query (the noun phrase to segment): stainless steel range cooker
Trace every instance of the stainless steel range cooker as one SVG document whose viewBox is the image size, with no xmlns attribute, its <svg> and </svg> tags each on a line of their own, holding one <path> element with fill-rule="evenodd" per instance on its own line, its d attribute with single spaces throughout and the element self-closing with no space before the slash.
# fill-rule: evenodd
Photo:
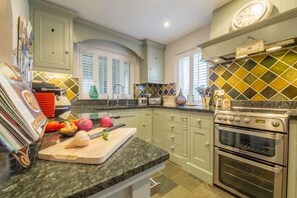
<svg viewBox="0 0 297 198">
<path fill-rule="evenodd" d="M 241 197 L 270 198 L 279 198 L 286 197 L 287 166 L 288 146 L 288 117 L 284 111 L 280 111 L 264 109 L 245 109 L 220 110 L 216 110 L 214 115 L 215 129 L 215 137 L 214 182 L 215 184 Z"/>
</svg>

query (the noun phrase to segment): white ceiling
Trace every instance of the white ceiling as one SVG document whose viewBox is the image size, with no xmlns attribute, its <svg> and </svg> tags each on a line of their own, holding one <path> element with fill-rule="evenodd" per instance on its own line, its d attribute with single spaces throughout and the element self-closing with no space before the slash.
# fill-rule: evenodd
<svg viewBox="0 0 297 198">
<path fill-rule="evenodd" d="M 47 1 L 71 10 L 77 13 L 79 18 L 84 20 L 107 28 L 132 37 L 141 40 L 148 39 L 166 45 L 210 23 L 211 21 L 213 10 L 231 1 L 232 0 L 47 0 Z M 166 28 L 163 25 L 166 20 L 170 23 L 170 27 Z"/>
</svg>

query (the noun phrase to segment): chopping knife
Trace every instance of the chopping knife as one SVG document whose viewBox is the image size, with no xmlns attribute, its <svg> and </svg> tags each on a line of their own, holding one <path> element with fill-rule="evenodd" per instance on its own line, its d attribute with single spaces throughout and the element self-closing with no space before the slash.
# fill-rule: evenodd
<svg viewBox="0 0 297 198">
<path fill-rule="evenodd" d="M 104 132 L 109 132 L 118 128 L 123 127 L 126 125 L 124 124 L 120 123 L 122 124 L 118 124 L 113 126 L 109 128 L 104 129 L 99 132 L 95 133 L 91 135 L 87 135 L 91 138 L 89 139 L 92 139 L 102 136 Z"/>
</svg>

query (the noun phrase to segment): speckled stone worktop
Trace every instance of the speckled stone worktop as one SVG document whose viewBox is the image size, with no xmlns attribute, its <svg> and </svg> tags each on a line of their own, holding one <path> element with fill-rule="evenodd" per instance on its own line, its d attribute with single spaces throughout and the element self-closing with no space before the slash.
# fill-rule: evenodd
<svg viewBox="0 0 297 198">
<path fill-rule="evenodd" d="M 159 164 L 169 159 L 169 153 L 166 151 L 133 136 L 106 161 L 100 165 L 79 164 L 58 162 L 41 160 L 37 160 L 33 166 L 28 172 L 13 176 L 5 183 L 0 187 L 0 197 L 6 198 L 11 197 L 19 198 L 23 197 L 28 198 L 38 197 L 42 198 L 51 197 L 59 198 L 66 197 L 87 197 L 100 191 L 116 184 Z"/>
</svg>

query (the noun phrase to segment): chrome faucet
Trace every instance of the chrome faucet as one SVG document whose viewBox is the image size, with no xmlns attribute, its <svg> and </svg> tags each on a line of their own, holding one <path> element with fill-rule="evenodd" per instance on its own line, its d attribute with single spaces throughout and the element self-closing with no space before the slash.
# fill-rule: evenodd
<svg viewBox="0 0 297 198">
<path fill-rule="evenodd" d="M 114 93 L 117 86 L 120 86 L 121 87 L 121 91 L 124 98 L 124 86 L 120 84 L 116 84 L 113 86 L 112 95 L 112 99 L 114 99 Z M 117 104 L 115 105 L 119 106 L 119 93 L 117 96 Z"/>
</svg>

